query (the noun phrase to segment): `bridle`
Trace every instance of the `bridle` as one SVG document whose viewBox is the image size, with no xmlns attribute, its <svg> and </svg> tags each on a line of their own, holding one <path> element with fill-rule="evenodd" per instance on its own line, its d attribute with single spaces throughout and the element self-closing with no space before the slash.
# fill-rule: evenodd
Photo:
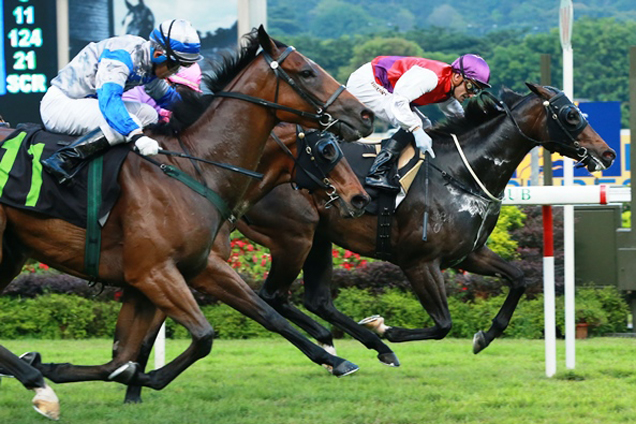
<svg viewBox="0 0 636 424">
<path fill-rule="evenodd" d="M 297 124 L 296 135 L 297 153 L 296 158 L 274 132 L 270 133 L 272 137 L 281 148 L 294 162 L 295 178 L 292 182 L 294 189 L 306 189 L 312 191 L 318 189 L 324 189 L 329 198 L 325 205 L 326 208 L 330 208 L 334 202 L 340 198 L 336 188 L 330 181 L 327 175 L 331 172 L 344 156 L 335 136 L 330 132 L 313 130 L 305 131 Z"/>
<path fill-rule="evenodd" d="M 541 146 L 551 151 L 555 150 L 563 154 L 570 153 L 579 157 L 579 163 L 584 166 L 593 159 L 586 148 L 581 146 L 576 139 L 589 123 L 577 107 L 567 97 L 563 92 L 552 87 L 546 87 L 558 93 L 549 100 L 543 100 L 542 104 L 547 116 L 547 123 L 550 140 L 546 141 L 537 140 L 529 136 L 522 130 L 512 112 L 531 97 L 527 96 L 510 108 L 503 102 L 489 92 L 484 91 L 478 96 L 490 98 L 499 111 L 504 112 L 512 122 L 519 133 L 527 140 L 536 145 Z M 475 192 L 447 173 L 432 163 L 430 165 L 441 173 L 443 177 L 462 189 L 470 193 L 496 203 L 501 203 L 501 196 L 494 196 L 484 185 L 476 174 L 465 156 L 456 136 L 451 134 L 464 165 L 485 196 Z M 562 139 L 565 134 L 565 140 Z"/>
<path fill-rule="evenodd" d="M 296 49 L 289 45 L 275 61 L 267 52 L 263 50 L 262 55 L 277 78 L 275 98 L 274 102 L 269 101 L 240 93 L 232 92 L 222 92 L 214 93 L 214 96 L 238 99 L 258 104 L 265 107 L 288 112 L 317 121 L 324 129 L 327 129 L 339 121 L 333 118 L 329 113 L 326 113 L 327 108 L 333 104 L 346 87 L 342 85 L 332 94 L 326 102 L 322 103 L 304 90 L 289 75 L 280 65 Z M 278 104 L 279 89 L 281 80 L 285 81 L 300 97 L 316 109 L 315 113 L 306 112 L 283 105 Z"/>
<path fill-rule="evenodd" d="M 557 151 L 563 154 L 568 154 L 579 157 L 579 162 L 584 165 L 592 159 L 588 152 L 587 148 L 581 146 L 577 138 L 587 126 L 588 122 L 577 106 L 572 103 L 562 91 L 552 87 L 546 87 L 558 93 L 549 100 L 543 100 L 542 104 L 546 113 L 547 119 L 548 132 L 550 137 L 550 141 L 543 141 L 537 140 L 527 135 L 520 127 L 510 108 L 503 102 L 489 92 L 483 91 L 479 96 L 489 97 L 495 104 L 501 110 L 510 118 L 518 132 L 527 140 L 536 145 L 541 146 L 551 151 Z M 526 97 L 512 107 L 513 110 L 532 97 Z M 565 134 L 565 140 L 562 138 Z"/>
</svg>

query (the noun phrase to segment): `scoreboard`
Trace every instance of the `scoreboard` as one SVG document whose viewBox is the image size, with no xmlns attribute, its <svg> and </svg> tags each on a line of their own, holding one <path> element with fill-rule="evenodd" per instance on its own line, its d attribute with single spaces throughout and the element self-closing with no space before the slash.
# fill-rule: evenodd
<svg viewBox="0 0 636 424">
<path fill-rule="evenodd" d="M 21 122 L 40 122 L 39 103 L 50 84 L 50 80 L 56 76 L 58 70 L 57 55 L 56 0 L 0 0 L 3 12 L 0 24 L 0 33 L 3 37 L 3 41 L 0 45 L 0 100 L 0 115 L 14 127 Z"/>
</svg>

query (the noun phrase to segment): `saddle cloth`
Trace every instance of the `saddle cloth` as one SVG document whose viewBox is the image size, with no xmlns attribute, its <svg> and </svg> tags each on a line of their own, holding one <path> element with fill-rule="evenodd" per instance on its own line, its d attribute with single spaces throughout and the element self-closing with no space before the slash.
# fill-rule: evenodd
<svg viewBox="0 0 636 424">
<path fill-rule="evenodd" d="M 22 124 L 0 144 L 0 203 L 24 210 L 28 210 L 63 220 L 82 228 L 87 228 L 87 189 L 88 165 L 83 166 L 73 179 L 61 186 L 56 179 L 43 170 L 40 160 L 48 158 L 61 147 L 60 142 L 64 144 L 74 141 L 76 137 L 46 132 L 39 124 Z M 131 150 L 127 143 L 110 148 L 104 155 L 104 169 L 102 181 L 102 203 L 99 212 L 99 223 L 103 226 L 120 193 L 121 189 L 117 181 L 117 176 L 127 155 Z"/>
<path fill-rule="evenodd" d="M 351 167 L 361 183 L 369 195 L 372 199 L 365 211 L 370 214 L 374 215 L 378 215 L 378 198 L 380 194 L 393 196 L 394 209 L 396 209 L 407 194 L 424 158 L 414 146 L 410 144 L 405 148 L 391 170 L 389 175 L 392 179 L 396 174 L 398 176 L 401 188 L 400 192 L 392 193 L 366 185 L 365 179 L 368 174 L 369 170 L 381 148 L 389 139 L 385 139 L 378 142 L 367 142 L 341 143 L 341 148 Z"/>
</svg>

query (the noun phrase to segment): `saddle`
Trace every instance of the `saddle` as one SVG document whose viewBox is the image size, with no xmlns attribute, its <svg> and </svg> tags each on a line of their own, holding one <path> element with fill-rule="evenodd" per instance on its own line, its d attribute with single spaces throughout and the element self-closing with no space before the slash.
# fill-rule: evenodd
<svg viewBox="0 0 636 424">
<path fill-rule="evenodd" d="M 388 138 L 380 141 L 364 141 L 352 143 L 342 143 L 341 148 L 351 167 L 361 183 L 369 195 L 372 199 L 364 212 L 374 215 L 378 215 L 379 211 L 378 203 L 381 198 L 390 198 L 391 213 L 395 211 L 401 202 L 406 196 L 419 169 L 423 162 L 424 157 L 414 145 L 410 144 L 404 149 L 390 172 L 390 176 L 398 176 L 401 188 L 400 193 L 392 193 L 366 185 L 365 180 L 376 156 L 380 152 L 382 145 L 388 141 Z"/>
<path fill-rule="evenodd" d="M 390 192 L 366 185 L 366 178 L 375 158 L 383 146 L 390 139 L 385 139 L 378 142 L 371 142 L 343 143 L 341 147 L 345 156 L 354 172 L 372 200 L 366 208 L 364 212 L 378 216 L 376 243 L 376 257 L 388 261 L 391 257 L 391 223 L 394 212 L 406 196 L 423 161 L 424 157 L 412 143 L 402 150 L 400 156 L 391 169 L 389 177 L 398 177 L 401 189 L 398 193 Z"/>
<path fill-rule="evenodd" d="M 21 209 L 28 210 L 63 220 L 82 228 L 87 228 L 89 166 L 84 166 L 73 179 L 70 184 L 59 185 L 54 177 L 43 171 L 40 160 L 47 158 L 65 144 L 73 142 L 77 137 L 47 132 L 39 124 L 20 124 L 14 129 L 2 129 L 0 137 L 7 136 L 0 143 L 0 203 Z M 101 186 L 101 204 L 98 211 L 99 222 L 103 226 L 121 191 L 117 177 L 130 148 L 127 144 L 110 147 L 104 155 L 103 175 Z"/>
</svg>

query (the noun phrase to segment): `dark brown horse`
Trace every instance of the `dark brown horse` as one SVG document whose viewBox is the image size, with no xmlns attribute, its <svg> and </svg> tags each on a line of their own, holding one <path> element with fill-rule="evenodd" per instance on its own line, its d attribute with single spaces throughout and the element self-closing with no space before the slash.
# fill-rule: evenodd
<svg viewBox="0 0 636 424">
<path fill-rule="evenodd" d="M 123 191 L 103 228 L 99 279 L 105 283 L 127 287 L 129 306 L 120 314 L 124 319 L 117 328 L 113 360 L 101 366 L 74 366 L 70 364 L 34 364 L 46 377 L 58 382 L 114 379 L 157 389 L 164 387 L 190 365 L 211 351 L 214 331 L 201 312 L 188 286 L 199 289 L 206 286 L 210 277 L 208 257 L 216 235 L 224 220 L 218 207 L 180 182 L 167 176 L 162 169 L 131 153 L 123 165 L 119 180 Z M 227 163 L 247 169 L 256 169 L 270 132 L 279 121 L 286 120 L 314 128 L 327 126 L 349 141 L 372 131 L 372 113 L 318 66 L 290 47 L 272 41 L 261 26 L 256 34 L 251 34 L 237 56 L 226 59 L 216 74 L 217 87 L 212 87 L 217 96 L 194 123 L 168 136 L 155 135 L 165 150 L 178 150 L 183 146 L 195 157 Z M 0 209 L 0 227 L 13 255 L 0 263 L 0 275 L 3 288 L 18 273 L 26 258 L 31 257 L 70 274 L 87 278 L 83 265 L 85 230 L 65 222 L 5 206 Z M 155 311 L 154 306 L 187 328 L 192 336 L 192 343 L 183 353 L 165 366 L 148 374 L 130 372 L 126 362 L 137 357 L 139 343 L 130 342 L 145 336 Z M 218 167 L 202 166 L 197 170 L 187 159 L 165 158 L 166 162 L 201 180 L 222 199 L 232 211 L 238 206 L 251 180 Z M 347 361 L 329 354 L 309 341 L 288 324 L 281 333 L 297 344 L 314 362 L 330 365 L 344 374 L 356 367 Z M 250 292 L 231 293 L 237 305 L 246 305 L 255 302 Z M 278 316 L 263 306 L 260 312 L 275 321 Z M 259 44 L 264 50 L 257 55 Z"/>
<path fill-rule="evenodd" d="M 13 377 L 20 381 L 25 388 L 29 390 L 33 390 L 36 394 L 32 400 L 32 403 L 35 410 L 48 418 L 55 420 L 59 419 L 60 413 L 60 407 L 58 398 L 52 388 L 46 384 L 40 371 L 31 366 L 8 350 L 4 346 L 0 345 L 0 377 Z"/>
<path fill-rule="evenodd" d="M 615 154 L 585 120 L 574 105 L 556 89 L 528 84 L 532 93 L 524 97 L 507 90 L 503 92 L 503 103 L 486 99 L 469 103 L 465 118 L 453 120 L 431 132 L 437 156 L 429 165 L 429 182 L 425 179 L 426 163 L 422 165 L 408 194 L 395 213 L 391 228 L 391 261 L 402 269 L 422 305 L 433 319 L 434 327 L 413 329 L 386 326 L 381 318 L 367 320 L 388 341 L 396 342 L 444 338 L 451 329 L 451 318 L 448 308 L 442 269 L 456 267 L 481 275 L 505 277 L 511 290 L 488 332 L 479 331 L 472 342 L 476 354 L 504 331 L 525 288 L 523 273 L 491 251 L 485 244 L 498 219 L 501 203 L 498 199 L 519 163 L 532 147 L 539 145 L 582 161 L 591 170 L 604 169 L 612 164 Z M 335 214 L 315 204 L 312 196 L 279 187 L 254 206 L 237 228 L 247 236 L 270 249 L 273 263 L 260 295 L 281 314 L 305 330 L 324 345 L 333 345 L 331 333 L 293 306 L 288 299 L 288 289 L 302 268 L 304 272 L 304 301 L 307 309 L 352 335 L 370 349 L 376 350 L 381 361 L 392 366 L 399 363 L 392 350 L 375 334 L 338 311 L 332 303 L 330 284 L 332 272 L 332 242 L 365 256 L 376 257 L 377 217 L 367 214 L 353 221 L 344 221 Z M 423 217 L 428 210 L 427 240 L 423 242 Z M 482 189 L 469 170 L 469 165 L 487 190 Z M 468 161 L 464 163 L 460 154 L 462 150 Z M 426 201 L 426 185 L 430 193 Z"/>
<path fill-rule="evenodd" d="M 339 215 L 344 219 L 361 215 L 369 199 L 346 160 L 335 152 L 325 151 L 330 148 L 339 149 L 336 145 L 321 146 L 319 143 L 335 141 L 329 133 L 314 133 L 307 135 L 298 132 L 296 126 L 288 124 L 280 124 L 274 130 L 268 141 L 260 164 L 257 171 L 264 173 L 264 179 L 251 184 L 241 204 L 241 209 L 246 211 L 276 186 L 295 181 L 298 187 L 312 189 L 315 195 L 313 199 L 323 207 L 329 207 L 328 203 L 334 203 L 334 194 L 338 194 Z M 227 222 L 219 231 L 208 259 L 208 266 L 204 272 L 209 275 L 205 285 L 197 289 L 215 297 L 253 319 L 272 331 L 281 332 L 282 326 L 287 327 L 287 323 L 254 293 L 251 289 L 227 263 L 231 253 L 230 234 L 235 227 Z M 157 309 L 153 324 L 144 341 L 143 347 L 137 361 L 141 368 L 145 367 L 158 330 L 165 318 L 165 314 Z M 327 176 L 328 187 L 320 187 L 301 183 L 310 179 L 297 177 L 299 173 L 313 173 L 317 177 L 327 169 L 318 170 L 331 160 L 337 160 Z M 140 388 L 136 386 L 129 386 L 126 397 L 126 402 L 140 402 Z M 124 308 L 129 308 L 127 298 L 124 296 Z M 311 160 L 305 160 L 308 152 L 312 152 Z M 236 293 L 246 293 L 245 298 L 238 297 Z M 278 138 L 288 153 L 274 139 Z M 318 169 L 310 164 L 319 163 Z M 321 140 L 317 141 L 315 135 L 321 136 Z M 120 321 L 126 318 L 120 315 Z M 127 327 L 122 325 L 122 332 Z M 313 141 L 305 141 L 310 137 Z"/>
</svg>

